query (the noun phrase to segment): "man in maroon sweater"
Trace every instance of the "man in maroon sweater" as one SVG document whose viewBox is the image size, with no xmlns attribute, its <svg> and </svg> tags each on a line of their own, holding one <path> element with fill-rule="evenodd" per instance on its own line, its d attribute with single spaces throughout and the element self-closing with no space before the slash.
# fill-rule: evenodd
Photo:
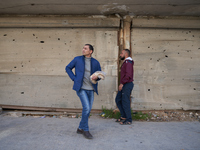
<svg viewBox="0 0 200 150">
<path fill-rule="evenodd" d="M 121 67 L 121 75 L 119 88 L 115 101 L 119 109 L 121 114 L 121 118 L 116 120 L 116 122 L 120 122 L 121 125 L 128 125 L 132 124 L 131 110 L 130 105 L 130 98 L 131 92 L 134 86 L 133 81 L 133 68 L 134 62 L 130 56 L 130 50 L 126 49 L 125 49 L 121 52 L 120 57 L 120 59 L 124 61 Z"/>
</svg>

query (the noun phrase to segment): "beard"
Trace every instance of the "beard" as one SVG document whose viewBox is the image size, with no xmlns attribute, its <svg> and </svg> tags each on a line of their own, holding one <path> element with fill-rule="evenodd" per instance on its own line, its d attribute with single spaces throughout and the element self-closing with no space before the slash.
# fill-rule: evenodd
<svg viewBox="0 0 200 150">
<path fill-rule="evenodd" d="M 124 57 L 120 57 L 121 60 L 124 60 L 126 58 Z"/>
</svg>

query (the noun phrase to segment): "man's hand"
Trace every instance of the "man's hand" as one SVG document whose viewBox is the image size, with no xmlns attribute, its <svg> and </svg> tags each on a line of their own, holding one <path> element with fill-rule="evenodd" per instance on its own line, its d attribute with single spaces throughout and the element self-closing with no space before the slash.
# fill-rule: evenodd
<svg viewBox="0 0 200 150">
<path fill-rule="evenodd" d="M 123 84 L 120 84 L 119 87 L 119 91 L 121 91 L 123 87 Z"/>
<path fill-rule="evenodd" d="M 97 80 L 99 78 L 97 76 L 93 75 L 92 78 L 92 80 Z"/>
</svg>

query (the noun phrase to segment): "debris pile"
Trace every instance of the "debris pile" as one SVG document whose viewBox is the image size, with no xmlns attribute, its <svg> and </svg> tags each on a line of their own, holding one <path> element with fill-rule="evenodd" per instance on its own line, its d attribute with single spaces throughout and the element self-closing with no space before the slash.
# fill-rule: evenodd
<svg viewBox="0 0 200 150">
<path fill-rule="evenodd" d="M 141 111 L 144 113 L 148 114 L 149 117 L 148 118 L 146 121 L 153 121 L 157 122 L 161 121 L 159 122 L 172 121 L 200 121 L 200 111 L 179 111 L 175 110 L 173 111 Z"/>
</svg>

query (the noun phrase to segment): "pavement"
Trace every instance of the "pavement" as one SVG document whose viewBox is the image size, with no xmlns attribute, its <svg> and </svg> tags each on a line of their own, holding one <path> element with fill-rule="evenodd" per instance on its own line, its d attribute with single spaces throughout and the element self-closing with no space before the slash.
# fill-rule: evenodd
<svg viewBox="0 0 200 150">
<path fill-rule="evenodd" d="M 21 117 L 16 117 L 5 115 L 0 115 L 0 150 L 200 150 L 200 122 L 197 121 L 193 122 L 148 122 L 134 121 L 132 125 L 121 125 L 118 123 L 116 123 L 114 119 L 104 119 L 99 116 L 95 115 L 91 116 L 89 120 L 90 132 L 94 137 L 92 140 L 86 139 L 81 134 L 77 134 L 76 131 L 81 118 L 72 118 L 64 117 L 60 118 L 48 117 L 45 118 L 29 116 Z"/>
</svg>

